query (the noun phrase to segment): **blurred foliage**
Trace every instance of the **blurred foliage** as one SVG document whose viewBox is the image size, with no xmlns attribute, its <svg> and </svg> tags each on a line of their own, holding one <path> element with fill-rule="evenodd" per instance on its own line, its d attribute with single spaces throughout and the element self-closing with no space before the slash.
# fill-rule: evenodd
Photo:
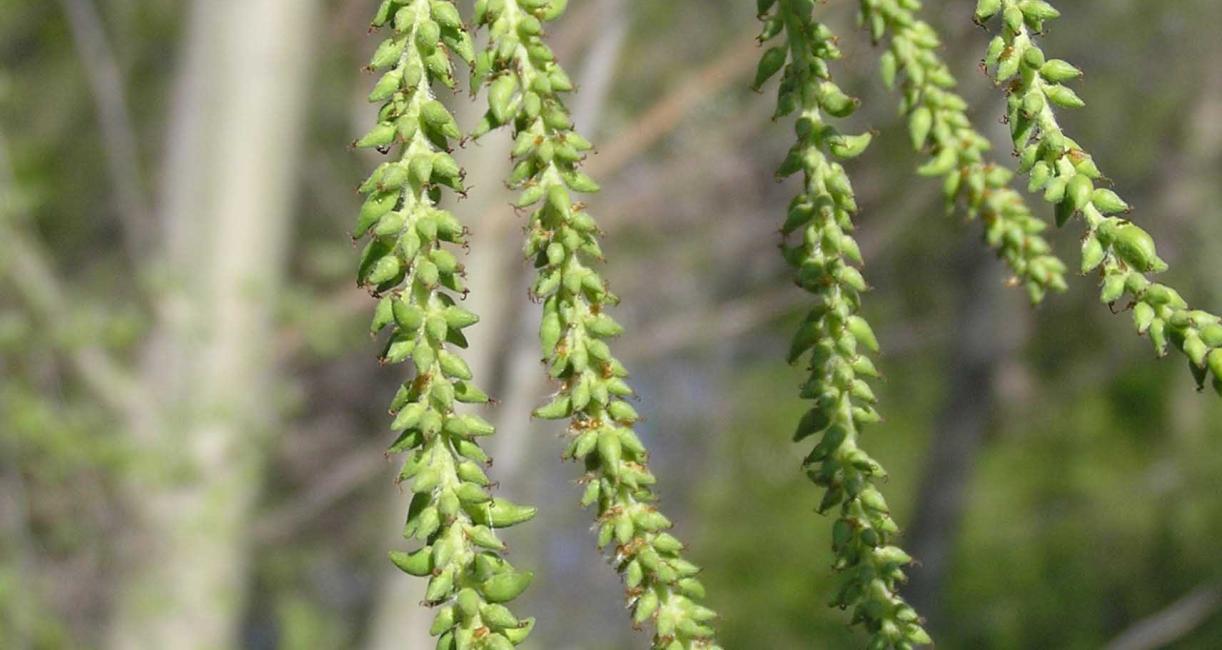
<svg viewBox="0 0 1222 650">
<path fill-rule="evenodd" d="M 795 392 L 802 373 L 781 361 L 801 309 L 799 294 L 728 338 L 717 338 L 733 305 L 765 300 L 789 282 L 774 243 L 791 187 L 771 181 L 792 133 L 768 121 L 770 98 L 751 94 L 745 78 L 717 87 L 659 142 L 609 177 L 592 208 L 611 218 L 606 275 L 626 302 L 618 313 L 630 332 L 655 332 L 676 322 L 699 343 L 653 354 L 651 340 L 632 341 L 645 437 L 667 506 L 701 567 L 728 648 L 858 647 L 840 612 L 832 609 L 829 524 L 812 513 L 819 496 L 798 470 L 801 453 L 788 439 L 802 409 Z M 944 599 L 947 624 L 932 631 L 941 648 L 1095 648 L 1200 586 L 1222 582 L 1222 455 L 1218 451 L 1222 405 L 1190 390 L 1180 360 L 1155 361 L 1126 320 L 1097 303 L 1091 282 L 1072 276 L 1070 291 L 1013 322 L 1026 344 L 1003 368 L 1000 399 L 972 483 Z M 114 484 L 130 467 L 120 427 L 71 370 L 68 355 L 83 344 L 98 345 L 126 364 L 135 364 L 147 331 L 144 289 L 156 274 L 124 253 L 90 91 L 58 2 L 0 0 L 0 126 L 14 170 L 17 214 L 0 214 L 43 242 L 72 307 L 52 324 L 26 312 L 0 248 L 0 644 L 20 625 L 32 648 L 96 647 L 102 637 L 114 580 L 114 533 L 128 523 Z M 383 408 L 395 388 L 394 374 L 369 368 L 364 301 L 349 301 L 353 189 L 370 163 L 345 148 L 370 117 L 362 101 L 368 79 L 354 73 L 376 43 L 364 35 L 370 2 L 332 0 L 318 38 L 307 146 L 300 162 L 290 277 L 278 305 L 285 344 L 279 390 L 291 399 L 291 420 L 269 462 L 262 508 L 271 515 L 293 506 L 350 456 L 389 440 Z M 1078 88 L 1091 106 L 1065 117 L 1065 127 L 1090 148 L 1161 243 L 1186 298 L 1216 310 L 1222 297 L 1222 152 L 1207 148 L 1210 125 L 1222 122 L 1216 86 L 1222 4 L 1212 0 L 1079 0 L 1047 37 L 1058 53 L 1088 71 Z M 960 239 L 979 236 L 975 226 L 945 216 L 934 186 L 910 172 L 918 163 L 889 96 L 876 81 L 877 52 L 852 25 L 852 2 L 826 4 L 846 52 L 839 78 L 866 102 L 855 123 L 881 131 L 869 154 L 848 166 L 862 201 L 861 238 L 878 246 L 867 267 L 869 319 L 880 327 L 885 422 L 869 432 L 869 445 L 893 476 L 883 488 L 902 525 L 909 524 L 928 442 L 947 391 L 956 297 L 963 280 L 949 260 Z M 385 562 L 384 535 L 394 492 L 389 465 L 290 528 L 255 545 L 244 639 L 250 648 L 347 648 L 363 644 Z M 635 648 L 612 569 L 599 564 L 570 482 L 577 471 L 557 461 L 522 471 L 522 499 L 542 506 L 537 525 L 510 538 L 516 564 L 539 569 L 524 611 L 540 617 L 539 648 Z M 718 1 L 635 2 L 631 30 L 596 140 L 604 147 L 625 137 L 646 110 L 719 56 L 753 23 L 753 3 Z M 97 0 L 124 74 L 148 191 L 155 198 L 185 3 L 168 0 Z M 969 23 L 971 3 L 927 0 L 928 15 L 949 40 L 945 49 L 977 122 L 1008 160 L 1000 98 L 976 67 L 988 37 Z M 1222 647 L 1222 617 L 1215 615 L 1174 648 Z M 544 458 L 559 459 L 561 442 L 539 427 L 531 433 Z M 1077 259 L 1078 234 L 1053 232 L 1062 257 Z M 591 629 L 598 643 L 577 640 Z"/>
</svg>

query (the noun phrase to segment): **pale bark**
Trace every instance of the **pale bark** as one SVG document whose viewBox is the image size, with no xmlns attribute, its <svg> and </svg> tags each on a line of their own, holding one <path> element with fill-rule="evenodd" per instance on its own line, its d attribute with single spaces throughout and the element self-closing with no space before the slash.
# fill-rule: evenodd
<svg viewBox="0 0 1222 650">
<path fill-rule="evenodd" d="M 1202 586 L 1148 618 L 1139 621 L 1108 643 L 1105 650 L 1154 650 L 1168 647 L 1187 636 L 1209 620 L 1222 606 L 1222 587 L 1215 584 Z"/>
<path fill-rule="evenodd" d="M 197 0 L 190 11 L 186 49 L 169 129 L 161 220 L 164 250 L 155 270 L 161 293 L 154 298 L 157 324 L 141 370 L 142 401 L 130 415 L 130 429 L 140 456 L 127 487 L 135 524 L 123 547 L 126 554 L 109 644 L 113 649 L 166 648 L 210 650 L 235 646 L 243 607 L 252 506 L 259 487 L 264 443 L 275 421 L 272 355 L 274 299 L 281 281 L 303 112 L 316 0 Z"/>
<path fill-rule="evenodd" d="M 98 123 L 125 242 L 132 261 L 138 261 L 153 237 L 153 217 L 145 195 L 135 132 L 127 105 L 122 74 L 99 14 L 93 0 L 60 0 L 72 32 L 74 44 L 91 89 L 98 116 Z"/>
</svg>

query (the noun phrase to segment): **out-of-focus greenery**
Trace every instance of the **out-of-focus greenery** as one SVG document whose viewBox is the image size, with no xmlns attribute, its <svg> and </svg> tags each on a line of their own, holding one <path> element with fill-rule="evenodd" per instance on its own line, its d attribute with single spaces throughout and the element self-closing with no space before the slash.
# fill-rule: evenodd
<svg viewBox="0 0 1222 650">
<path fill-rule="evenodd" d="M 803 373 L 782 363 L 788 336 L 803 311 L 799 294 L 728 338 L 716 337 L 734 305 L 766 300 L 787 285 L 774 234 L 792 188 L 771 181 L 792 132 L 767 120 L 771 99 L 748 92 L 746 76 L 711 91 L 661 141 L 609 176 L 591 206 L 610 223 L 606 275 L 624 300 L 621 321 L 644 338 L 631 341 L 645 437 L 666 505 L 704 574 L 726 648 L 858 647 L 862 640 L 828 604 L 834 583 L 827 522 L 813 513 L 819 496 L 798 469 L 802 453 L 789 439 L 802 407 L 795 394 Z M 1222 404 L 1192 391 L 1179 359 L 1154 360 L 1127 320 L 1097 302 L 1092 281 L 1072 275 L 1070 291 L 1035 310 L 1019 309 L 1013 326 L 1024 343 L 1001 367 L 999 395 L 974 472 L 943 600 L 944 620 L 931 631 L 942 648 L 1096 648 L 1195 589 L 1222 582 Z M 98 647 L 116 583 L 114 539 L 127 521 L 114 485 L 131 467 L 121 426 L 74 375 L 65 357 L 82 345 L 98 345 L 126 364 L 135 361 L 148 330 L 144 290 L 157 275 L 124 253 L 90 90 L 58 1 L 0 0 L 0 124 L 17 184 L 0 202 L 0 217 L 37 239 L 66 288 L 71 309 L 50 324 L 30 313 L 9 272 L 11 257 L 0 240 L 0 641 L 18 625 L 35 648 Z M 1212 0 L 1078 0 L 1046 37 L 1050 47 L 1088 72 L 1077 87 L 1090 107 L 1064 117 L 1065 129 L 1090 148 L 1157 239 L 1173 270 L 1167 277 L 1196 304 L 1222 309 L 1222 152 L 1215 134 L 1222 117 L 1217 70 L 1222 4 Z M 350 288 L 352 191 L 370 164 L 344 147 L 371 118 L 361 101 L 370 80 L 355 73 L 375 44 L 363 31 L 372 2 L 333 0 L 317 36 L 308 139 L 300 161 L 290 276 L 278 306 L 287 343 L 277 387 L 292 410 L 269 462 L 262 503 L 264 517 L 294 503 L 351 454 L 390 441 L 383 409 L 395 387 L 395 374 L 370 369 L 365 302 L 353 310 L 335 296 Z M 965 280 L 950 260 L 977 228 L 945 216 L 934 186 L 911 173 L 919 162 L 875 70 L 878 51 L 851 25 L 853 3 L 826 3 L 846 54 L 836 72 L 865 103 L 853 123 L 880 130 L 870 153 L 848 165 L 862 202 L 860 237 L 878 247 L 868 261 L 868 316 L 881 335 L 885 421 L 865 441 L 892 474 L 883 488 L 901 526 L 910 527 L 927 448 L 948 392 L 957 295 Z M 370 476 L 285 533 L 255 543 L 243 639 L 249 648 L 348 648 L 364 644 L 384 564 L 392 470 Z M 536 523 L 510 537 L 515 564 L 540 574 L 521 608 L 539 619 L 539 648 L 636 648 L 646 641 L 629 630 L 613 570 L 600 564 L 570 482 L 579 469 L 559 463 L 563 443 L 538 427 L 530 439 L 546 462 L 523 469 L 516 486 L 542 510 Z M 595 140 L 603 149 L 625 137 L 649 107 L 716 58 L 753 24 L 754 3 L 720 0 L 633 1 L 630 30 Z M 149 194 L 155 198 L 186 3 L 164 0 L 96 0 L 121 66 Z M 973 3 L 926 0 L 928 16 L 949 41 L 945 48 L 976 121 L 1008 161 L 1000 96 L 976 68 L 988 37 L 969 23 Z M 1216 613 L 1173 647 L 1205 650 L 1222 646 L 1222 617 Z M 677 321 L 700 343 L 653 354 L 650 334 Z M 1051 232 L 1064 259 L 1077 259 L 1078 233 Z M 526 309 L 533 309 L 516 286 L 504 288 Z M 480 190 L 498 181 L 469 179 Z M 576 73 L 582 50 L 565 67 Z"/>
</svg>

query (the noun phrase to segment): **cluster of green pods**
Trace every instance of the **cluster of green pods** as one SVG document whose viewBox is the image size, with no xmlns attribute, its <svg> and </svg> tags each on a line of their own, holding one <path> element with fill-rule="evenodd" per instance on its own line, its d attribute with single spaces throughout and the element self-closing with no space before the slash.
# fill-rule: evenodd
<svg viewBox="0 0 1222 650">
<path fill-rule="evenodd" d="M 627 381 L 628 372 L 611 350 L 612 340 L 623 331 L 607 310 L 618 302 L 595 265 L 602 260 L 597 221 L 575 194 L 597 192 L 599 186 L 579 168 L 592 145 L 576 132 L 562 97 L 573 85 L 543 38 L 546 24 L 564 13 L 565 3 L 558 0 L 479 0 L 476 5 L 476 25 L 488 31 L 488 46 L 476 56 L 474 82 L 488 85 L 488 110 L 474 133 L 477 137 L 495 128 L 510 127 L 515 140 L 509 184 L 520 191 L 516 207 L 530 213 L 524 252 L 538 270 L 531 292 L 543 309 L 539 338 L 548 374 L 559 386 L 549 402 L 535 410 L 535 417 L 568 421 L 570 439 L 566 456 L 585 465 L 583 504 L 597 508 L 598 546 L 609 550 L 610 560 L 624 580 L 627 601 L 636 625 L 653 624 L 653 646 L 660 650 L 717 649 L 712 622 L 717 614 L 698 602 L 705 596 L 698 567 L 682 557 L 683 544 L 668 531 L 673 525 L 656 507 L 655 478 L 647 466 L 648 453 L 634 427 L 640 417 L 630 402 L 634 393 Z"/>
<path fill-rule="evenodd" d="M 1008 101 L 1007 119 L 1022 173 L 1029 176 L 1031 191 L 1041 191 L 1046 202 L 1055 207 L 1057 225 L 1063 225 L 1074 216 L 1080 216 L 1088 228 L 1082 242 L 1082 274 L 1097 273 L 1101 283 L 1101 300 L 1111 306 L 1127 297 L 1137 331 L 1148 336 L 1159 355 L 1165 355 L 1171 345 L 1183 353 L 1200 388 L 1209 383 L 1222 395 L 1222 317 L 1191 307 L 1174 288 L 1150 280 L 1148 275 L 1168 270 L 1148 232 L 1127 218 L 1131 207 L 1111 188 L 1090 154 L 1066 134 L 1059 124 L 1055 108 L 1080 108 L 1085 102 L 1066 84 L 1082 75 L 1080 70 L 1065 60 L 1047 58 L 1034 36 L 1043 32 L 1047 23 L 1061 15 L 1053 5 L 1042 0 L 979 0 L 975 19 L 982 24 L 999 15 L 1002 30 L 989 44 L 984 63 L 996 83 L 1006 89 Z"/>
<path fill-rule="evenodd" d="M 860 19 L 876 43 L 885 43 L 886 49 L 880 57 L 880 69 L 884 84 L 901 92 L 900 110 L 906 117 L 914 149 L 927 152 L 930 160 L 919 168 L 918 174 L 943 177 L 943 193 L 949 205 L 962 204 L 970 218 L 977 218 L 984 224 L 984 240 L 1006 264 L 1013 275 L 1013 283 L 1024 288 L 1033 302 L 1040 302 L 1048 293 L 1066 290 L 1065 263 L 1056 257 L 1043 235 L 1048 223 L 1034 215 L 1021 194 L 1012 187 L 1014 172 L 985 158 L 991 146 L 987 138 L 974 128 L 967 113 L 968 103 L 954 91 L 957 82 L 939 52 L 942 44 L 934 28 L 919 18 L 920 0 L 860 0 Z"/>
<path fill-rule="evenodd" d="M 462 135 L 454 118 L 433 93 L 433 85 L 455 86 L 449 55 L 474 61 L 473 43 L 452 2 L 437 0 L 383 0 L 373 26 L 390 28 L 391 34 L 375 51 L 370 68 L 381 73 L 369 100 L 382 103 L 377 125 L 355 144 L 399 155 L 377 167 L 360 189 L 365 196 L 353 237 L 367 239 L 357 279 L 378 298 L 371 332 L 389 331 L 381 358 L 384 363 L 412 362 L 414 373 L 400 388 L 391 404 L 392 428 L 400 434 L 389 451 L 407 454 L 399 478 L 414 493 L 402 534 L 418 544 L 416 550 L 391 552 L 391 559 L 403 572 L 428 579 L 425 602 L 436 610 L 432 629 L 439 650 L 508 650 L 525 641 L 535 621 L 518 617 L 505 605 L 529 587 L 533 574 L 514 569 L 504 558 L 505 546 L 495 531 L 532 519 L 536 509 L 493 497 L 485 469 L 492 463 L 477 441 L 494 433 L 492 425 L 475 413 L 460 413 L 460 406 L 486 404 L 490 399 L 477 385 L 459 351 L 468 345 L 463 331 L 478 322 L 477 315 L 460 306 L 456 298 L 466 294 L 465 276 L 456 249 L 466 244 L 467 232 L 455 215 L 440 206 L 443 188 L 462 193 L 465 175 L 450 154 L 449 143 Z"/>
<path fill-rule="evenodd" d="M 778 177 L 802 173 L 803 189 L 792 201 L 782 230 L 784 258 L 796 269 L 797 284 L 811 294 L 815 303 L 794 337 L 789 359 L 791 363 L 806 359 L 811 373 L 801 392 L 813 404 L 796 429 L 795 442 L 815 437 L 818 441 L 804 462 L 810 480 L 825 489 L 819 511 L 839 511 L 833 527 L 834 566 L 844 579 L 833 604 L 852 612 L 852 621 L 867 628 L 870 648 L 910 648 L 931 642 L 918 615 L 898 593 L 912 558 L 894 543 L 898 528 L 876 483 L 887 475 L 881 465 L 860 446 L 860 436 L 867 426 L 881 421 L 871 381 L 880 376 L 870 356 L 880 349 L 873 330 L 861 315 L 862 297 L 868 287 L 859 268 L 862 262 L 859 248 L 852 235 L 857 204 L 849 178 L 838 159 L 854 158 L 866 149 L 870 134 L 846 135 L 827 122 L 824 116 L 845 117 L 858 105 L 832 81 L 828 63 L 840 57 L 833 33 L 813 17 L 813 0 L 759 0 L 758 7 L 764 25 L 761 42 L 781 37 L 782 43 L 764 51 L 754 84 L 758 87 L 780 72 L 777 118 L 796 113 L 796 143 L 779 169 Z"/>
</svg>

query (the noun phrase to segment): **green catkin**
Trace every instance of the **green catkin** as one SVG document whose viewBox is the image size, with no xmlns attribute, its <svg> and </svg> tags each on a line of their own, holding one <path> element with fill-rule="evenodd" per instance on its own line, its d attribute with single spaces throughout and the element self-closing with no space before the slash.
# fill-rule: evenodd
<svg viewBox="0 0 1222 650">
<path fill-rule="evenodd" d="M 1082 99 L 1065 84 L 1082 73 L 1067 61 L 1047 58 L 1032 35 L 1042 33 L 1047 22 L 1060 15 L 1050 3 L 1040 0 L 979 0 L 975 19 L 982 24 L 997 15 L 1001 16 L 1001 32 L 989 45 L 984 64 L 995 82 L 1006 89 L 1008 100 L 1008 123 L 1023 172 L 1030 176 L 1032 191 L 1043 190 L 1045 200 L 1055 206 L 1058 226 L 1079 214 L 1088 228 L 1082 244 L 1082 273 L 1098 272 L 1101 279 L 1101 300 L 1111 306 L 1127 295 L 1138 333 L 1148 334 L 1159 356 L 1165 355 L 1169 344 L 1183 352 L 1196 381 L 1202 388 L 1212 375 L 1212 386 L 1222 395 L 1222 320 L 1216 315 L 1191 308 L 1175 289 L 1149 280 L 1148 274 L 1164 272 L 1168 265 L 1158 256 L 1153 238 L 1140 227 L 1117 214 L 1128 214 L 1129 205 L 1113 190 L 1103 187 L 1106 180 L 1088 152 L 1064 133 L 1053 108 L 1076 108 L 1085 105 Z"/>
<path fill-rule="evenodd" d="M 867 288 L 860 270 L 860 252 L 852 236 L 852 217 L 857 209 L 852 187 L 843 167 L 834 158 L 850 158 L 863 152 L 870 135 L 844 135 L 825 121 L 824 114 L 841 117 L 851 114 L 857 105 L 831 79 L 827 63 L 840 57 L 832 32 L 812 18 L 814 0 L 758 0 L 764 28 L 761 42 L 782 35 L 783 43 L 764 51 L 755 84 L 757 88 L 783 69 L 776 117 L 797 113 L 797 142 L 778 171 L 779 177 L 803 172 L 803 191 L 791 202 L 784 230 L 784 258 L 797 269 L 797 283 L 815 296 L 815 304 L 794 338 L 789 361 L 809 357 L 810 376 L 801 393 L 814 404 L 796 428 L 795 441 L 818 436 L 819 441 L 804 462 L 809 478 L 826 490 L 818 511 L 840 510 L 833 527 L 834 566 L 844 578 L 832 605 L 851 610 L 853 624 L 862 624 L 870 634 L 870 649 L 910 648 L 931 642 L 917 614 L 897 593 L 912 558 L 894 543 L 898 529 L 876 484 L 886 473 L 859 445 L 859 435 L 866 425 L 880 421 L 869 380 L 879 375 L 868 354 L 879 351 L 871 326 L 860 316 L 862 294 Z"/>
<path fill-rule="evenodd" d="M 683 545 L 668 532 L 672 523 L 655 507 L 654 477 L 647 466 L 647 452 L 633 427 L 639 416 L 627 400 L 633 395 L 624 366 L 613 355 L 608 342 L 623 330 L 606 311 L 618 301 L 592 263 L 602 260 L 596 221 L 572 194 L 596 192 L 597 184 L 578 169 L 591 144 L 576 133 L 560 95 L 573 87 L 542 38 L 544 24 L 562 14 L 566 3 L 561 0 L 479 0 L 476 4 L 476 24 L 489 29 L 489 47 L 477 57 L 473 84 L 488 83 L 489 108 L 477 135 L 508 124 L 516 139 L 510 185 L 521 191 L 516 207 L 531 211 L 524 252 L 538 270 L 531 294 L 543 305 L 540 341 L 548 371 L 560 387 L 549 403 L 534 412 L 538 418 L 569 420 L 570 443 L 565 455 L 585 464 L 583 504 L 597 506 L 598 547 L 613 548 L 610 559 L 623 578 L 634 624 L 654 624 L 653 648 L 669 650 L 717 648 L 711 623 L 717 614 L 698 602 L 705 596 L 696 566 L 682 557 Z"/>
<path fill-rule="evenodd" d="M 402 155 L 379 166 L 360 189 L 367 197 L 353 236 L 370 238 L 362 257 L 358 281 L 379 299 L 371 331 L 391 330 L 382 362 L 414 361 L 415 375 L 402 385 L 392 404 L 393 428 L 400 433 L 390 452 L 407 454 L 399 480 L 410 482 L 413 496 L 403 536 L 422 545 L 412 552 L 391 552 L 391 560 L 406 573 L 428 578 L 426 605 L 437 608 L 432 630 L 440 650 L 503 650 L 523 643 L 533 626 L 533 619 L 519 619 L 503 605 L 528 587 L 533 574 L 515 570 L 504 558 L 505 547 L 494 530 L 529 520 L 536 510 L 491 497 L 484 467 L 491 463 L 475 441 L 494 429 L 478 415 L 457 413 L 459 403 L 482 404 L 489 398 L 471 382 L 471 372 L 456 350 L 467 347 L 463 331 L 479 319 L 456 303 L 455 296 L 466 294 L 463 272 L 451 248 L 465 245 L 466 230 L 450 212 L 438 207 L 442 185 L 461 193 L 464 181 L 447 143 L 460 135 L 453 119 L 431 90 L 435 82 L 454 87 L 448 52 L 472 61 L 473 45 L 451 2 L 434 0 L 383 0 L 373 23 L 375 27 L 391 26 L 391 35 L 376 51 L 371 67 L 382 75 L 369 99 L 382 103 L 377 125 L 356 144 L 387 152 L 397 147 Z"/>
<path fill-rule="evenodd" d="M 1062 292 L 1067 288 L 1065 277 L 1066 265 L 1051 252 L 1052 248 L 1042 235 L 1048 224 L 1034 216 L 1021 194 L 1012 188 L 1013 172 L 984 158 L 990 147 L 987 138 L 974 129 L 966 112 L 968 104 L 953 90 L 957 82 L 938 52 L 940 41 L 932 26 L 919 19 L 920 0 L 860 0 L 860 18 L 876 43 L 885 42 L 886 50 L 881 56 L 880 70 L 886 85 L 901 92 L 901 111 L 906 117 L 914 149 L 928 152 L 929 161 L 918 170 L 922 175 L 943 177 L 943 194 L 949 205 L 963 203 L 970 218 L 979 218 L 985 226 L 984 240 L 1007 265 L 1013 275 L 1012 284 L 1023 286 L 1032 301 L 1039 303 L 1049 291 Z"/>
</svg>

